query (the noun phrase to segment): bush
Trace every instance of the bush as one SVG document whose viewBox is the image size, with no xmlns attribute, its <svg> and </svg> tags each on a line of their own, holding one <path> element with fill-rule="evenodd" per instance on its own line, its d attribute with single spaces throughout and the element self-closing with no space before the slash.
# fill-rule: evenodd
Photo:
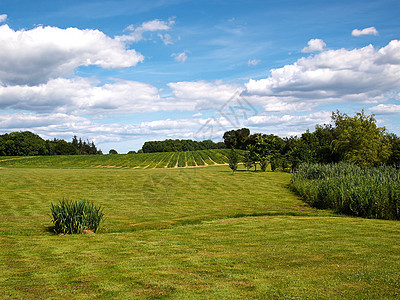
<svg viewBox="0 0 400 300">
<path fill-rule="evenodd" d="M 104 214 L 102 208 L 96 206 L 92 203 L 85 201 L 69 201 L 64 199 L 59 202 L 58 206 L 51 203 L 51 207 L 52 221 L 54 225 L 54 231 L 59 234 L 68 234 L 81 233 L 85 230 L 96 232 L 102 220 Z"/>
<path fill-rule="evenodd" d="M 304 201 L 317 208 L 329 208 L 334 210 L 339 213 L 369 218 L 390 219 L 400 220 L 400 171 L 392 167 L 384 166 L 372 168 L 362 168 L 352 164 L 343 163 L 325 165 L 317 164 L 305 164 L 301 165 L 298 171 L 292 175 L 290 187 L 305 200 Z"/>
</svg>

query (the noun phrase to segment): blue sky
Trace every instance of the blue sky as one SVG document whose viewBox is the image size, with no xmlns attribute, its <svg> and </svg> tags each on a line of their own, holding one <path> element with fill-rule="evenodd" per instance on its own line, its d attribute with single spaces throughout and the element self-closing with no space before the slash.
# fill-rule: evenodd
<svg viewBox="0 0 400 300">
<path fill-rule="evenodd" d="M 332 111 L 338 110 L 351 115 L 364 109 L 369 114 L 374 113 L 380 125 L 400 136 L 400 1 L 391 1 L 160 1 L 36 1 L 0 0 L 0 133 L 29 130 L 47 138 L 62 138 L 68 140 L 74 135 L 91 140 L 106 153 L 112 148 L 121 153 L 139 149 L 145 141 L 171 138 L 212 139 L 220 142 L 224 131 L 244 127 L 250 128 L 251 132 L 273 133 L 282 136 L 298 135 L 318 124 L 328 123 Z"/>
</svg>

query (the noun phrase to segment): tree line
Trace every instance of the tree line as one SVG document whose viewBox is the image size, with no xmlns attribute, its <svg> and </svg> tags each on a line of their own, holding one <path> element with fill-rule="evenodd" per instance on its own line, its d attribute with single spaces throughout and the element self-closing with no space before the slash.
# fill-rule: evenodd
<svg viewBox="0 0 400 300">
<path fill-rule="evenodd" d="M 148 141 L 144 143 L 140 152 L 148 153 L 161 152 L 170 152 L 193 151 L 199 150 L 220 149 L 225 149 L 226 147 L 225 143 L 221 142 L 216 143 L 211 140 L 198 141 L 194 141 L 189 139 L 183 140 L 178 139 L 172 140 L 173 139 L 168 139 L 163 141 Z"/>
<path fill-rule="evenodd" d="M 225 146 L 230 148 L 248 150 L 244 158 L 244 164 L 249 169 L 253 167 L 256 171 L 258 166 L 265 171 L 268 165 L 274 170 L 278 168 L 295 170 L 302 162 L 315 163 L 336 163 L 342 161 L 352 163 L 361 167 L 368 167 L 382 165 L 390 165 L 400 168 L 400 138 L 394 134 L 387 131 L 385 127 L 378 127 L 374 115 L 366 115 L 363 110 L 352 117 L 338 111 L 333 113 L 331 124 L 316 125 L 314 132 L 307 131 L 300 136 L 281 138 L 275 135 L 269 135 L 257 133 L 250 135 L 250 131 L 245 128 L 225 132 L 224 137 Z M 233 149 L 230 156 L 232 170 L 235 171 L 237 167 L 237 155 Z"/>
<path fill-rule="evenodd" d="M 13 132 L 0 135 L 0 156 L 25 156 L 48 155 L 86 155 L 103 154 L 97 148 L 93 142 L 86 141 L 82 141 L 82 139 L 74 136 L 71 143 L 61 139 L 45 140 L 38 135 L 28 131 L 22 132 Z"/>
</svg>

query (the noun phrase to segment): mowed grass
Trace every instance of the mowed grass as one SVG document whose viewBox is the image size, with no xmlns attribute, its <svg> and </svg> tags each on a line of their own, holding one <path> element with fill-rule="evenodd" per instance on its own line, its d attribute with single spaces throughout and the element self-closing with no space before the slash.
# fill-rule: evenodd
<svg viewBox="0 0 400 300">
<path fill-rule="evenodd" d="M 96 298 L 130 299 L 134 298 L 209 299 L 375 299 L 379 298 L 394 299 L 400 297 L 400 223 L 396 221 L 373 220 L 338 216 L 328 211 L 318 211 L 307 206 L 288 190 L 290 174 L 267 172 L 238 172 L 233 175 L 227 166 L 215 166 L 204 168 L 166 169 L 87 169 L 3 168 L 0 172 L 0 296 L 18 299 L 59 298 L 91 299 Z M 73 200 L 88 200 L 104 207 L 105 217 L 104 225 L 98 234 L 57 236 L 50 232 L 50 203 L 59 201 L 63 197 Z"/>
</svg>

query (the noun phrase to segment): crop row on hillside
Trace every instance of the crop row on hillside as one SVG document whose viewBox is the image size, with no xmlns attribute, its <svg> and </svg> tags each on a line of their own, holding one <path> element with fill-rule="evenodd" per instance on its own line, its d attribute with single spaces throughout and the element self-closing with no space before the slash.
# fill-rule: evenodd
<svg viewBox="0 0 400 300">
<path fill-rule="evenodd" d="M 24 167 L 57 168 L 138 168 L 161 168 L 188 167 L 221 164 L 226 164 L 228 161 L 228 155 L 230 150 L 220 149 L 216 150 L 207 150 L 180 152 L 141 153 L 137 154 L 99 155 L 89 155 L 45 156 L 23 157 L 5 157 L 0 160 L 0 167 Z"/>
</svg>

